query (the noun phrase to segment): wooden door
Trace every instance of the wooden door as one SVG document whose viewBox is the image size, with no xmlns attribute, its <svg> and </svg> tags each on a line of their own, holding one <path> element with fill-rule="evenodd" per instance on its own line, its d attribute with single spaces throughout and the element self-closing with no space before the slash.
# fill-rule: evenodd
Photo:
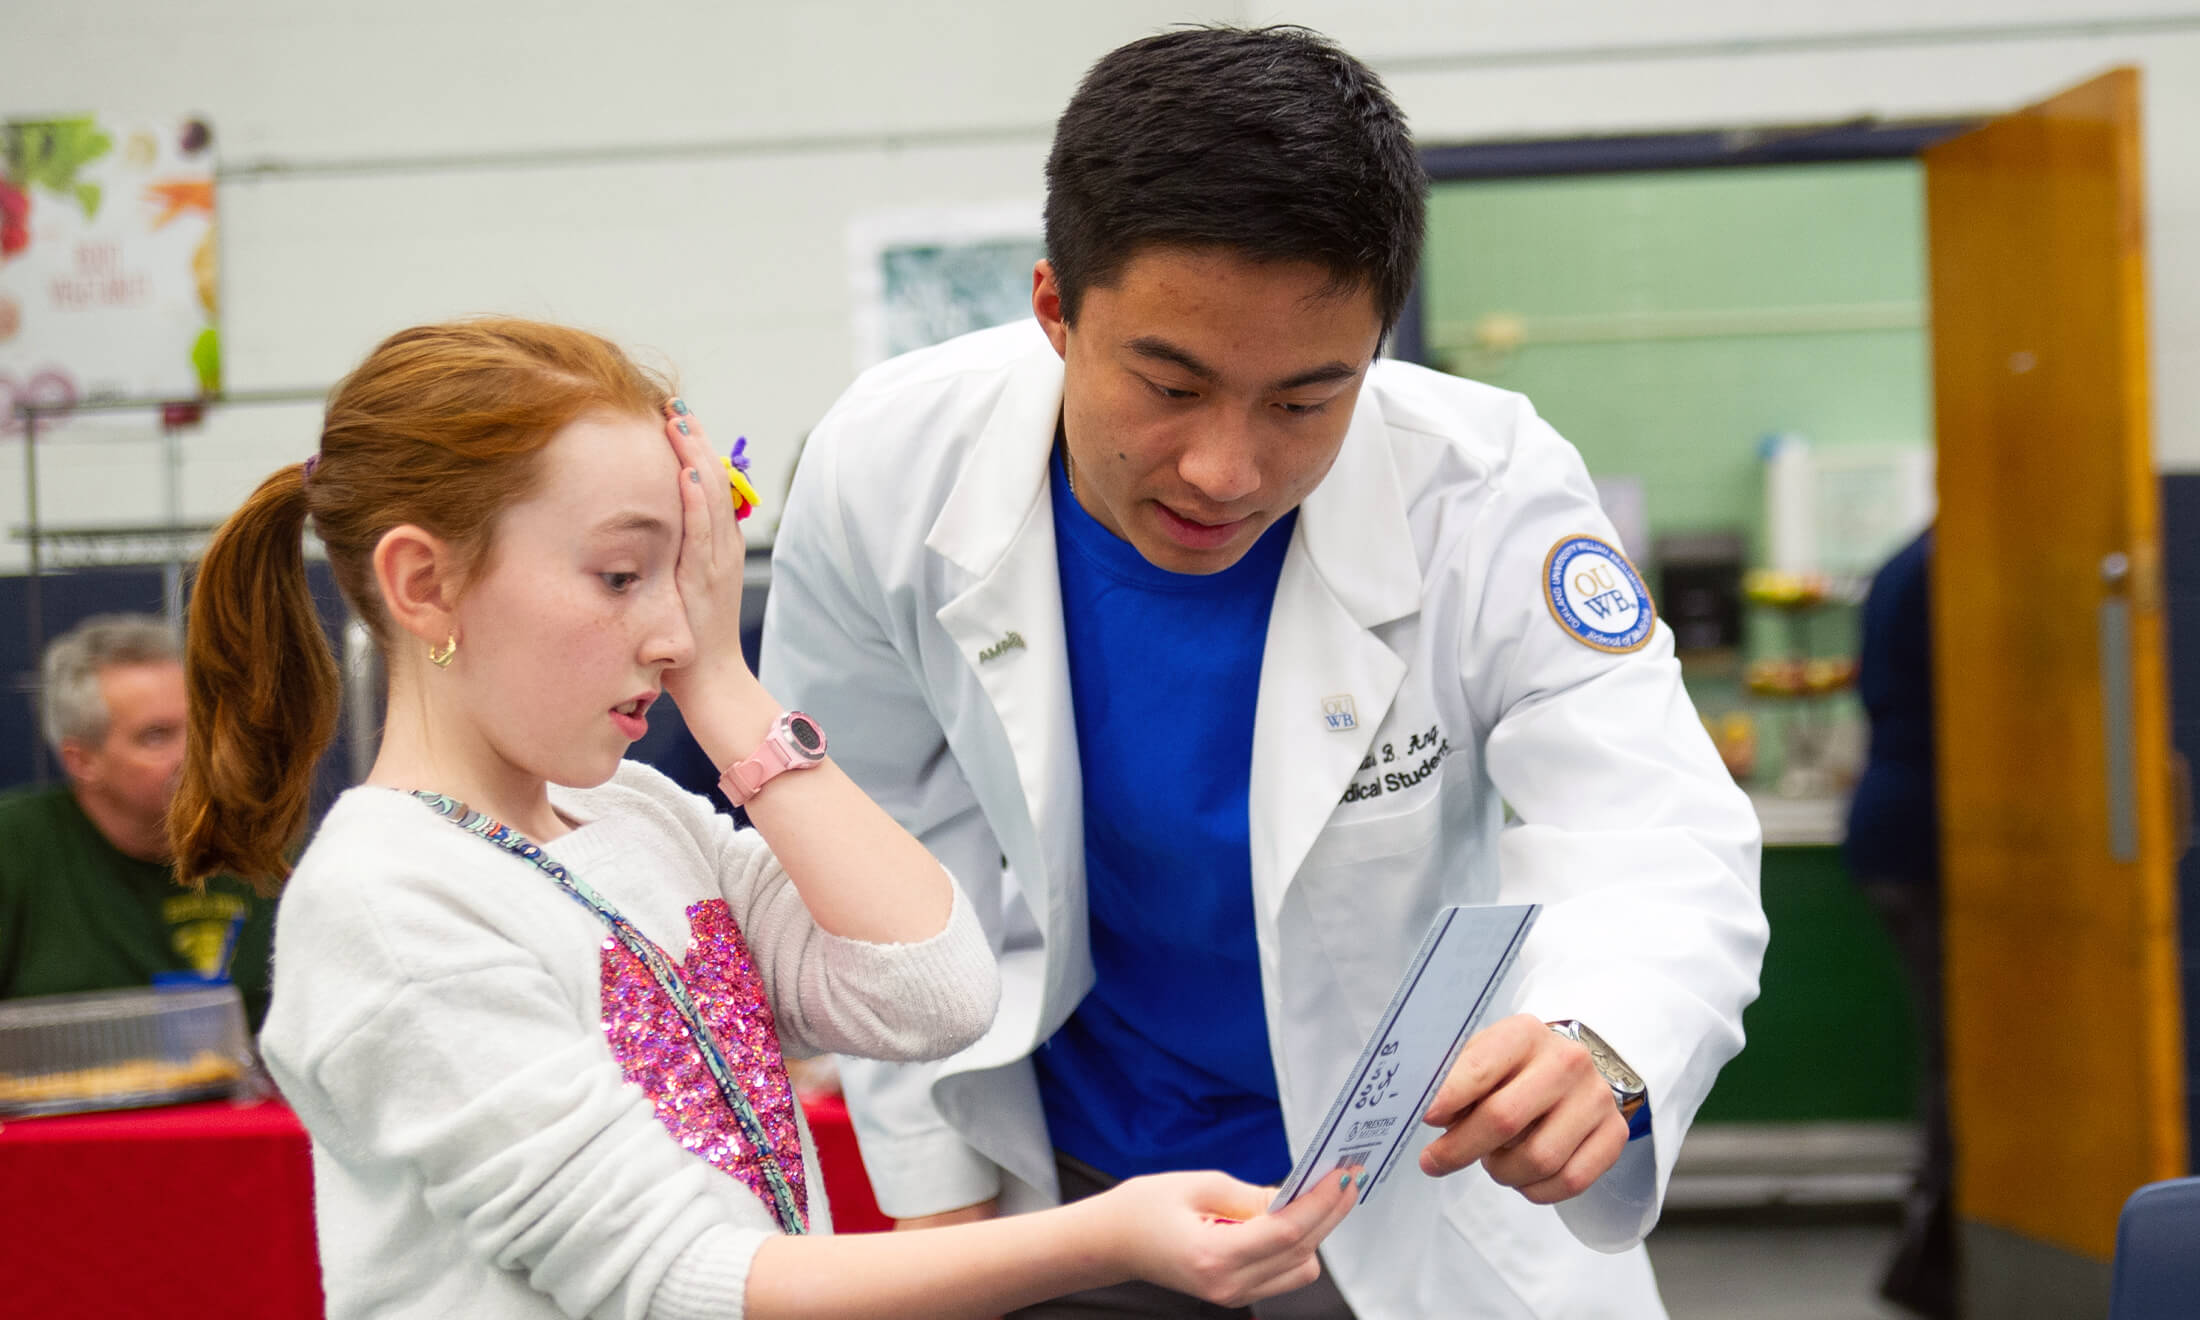
<svg viewBox="0 0 2200 1320">
<path fill-rule="evenodd" d="M 1946 1013 L 1967 1315 L 2101 1314 L 2120 1203 L 2138 1185 L 2187 1171 L 2186 1125 L 2158 499 L 2150 441 L 2137 71 L 2122 68 L 1926 152 L 1940 510 L 1933 571 L 1946 926 Z"/>
</svg>

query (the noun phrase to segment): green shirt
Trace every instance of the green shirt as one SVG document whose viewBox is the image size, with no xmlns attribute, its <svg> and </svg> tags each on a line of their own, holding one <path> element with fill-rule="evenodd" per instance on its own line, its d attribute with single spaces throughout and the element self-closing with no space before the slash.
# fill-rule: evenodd
<svg viewBox="0 0 2200 1320">
<path fill-rule="evenodd" d="M 244 998 L 251 1025 L 256 1030 L 267 1008 L 274 901 L 257 898 L 245 883 L 226 876 L 209 880 L 202 894 L 176 884 L 168 865 L 137 860 L 117 850 L 97 829 L 65 785 L 0 793 L 0 999 L 148 985 L 157 972 L 216 972 L 233 920 L 244 918 L 228 969 Z"/>
</svg>

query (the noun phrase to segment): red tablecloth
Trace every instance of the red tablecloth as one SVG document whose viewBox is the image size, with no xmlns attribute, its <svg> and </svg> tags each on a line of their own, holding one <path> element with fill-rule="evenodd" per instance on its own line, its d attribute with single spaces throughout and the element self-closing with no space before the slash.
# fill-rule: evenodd
<svg viewBox="0 0 2200 1320">
<path fill-rule="evenodd" d="M 304 1130 L 287 1106 L 271 1101 L 244 1107 L 218 1102 L 146 1110 L 11 1120 L 0 1131 L 0 1310 L 11 1316 L 179 1320 L 305 1320 L 323 1313 L 314 1235 L 309 1144 Z"/>
<path fill-rule="evenodd" d="M 0 1313 L 10 1317 L 97 1317 L 101 1320 L 308 1320 L 323 1313 L 313 1220 L 310 1146 L 304 1130 L 287 1106 L 270 1101 L 243 1107 L 217 1102 L 143 1110 L 7 1121 L 0 1131 Z M 804 1100 L 838 1232 L 890 1228 L 873 1199 L 844 1103 L 836 1096 Z"/>
</svg>

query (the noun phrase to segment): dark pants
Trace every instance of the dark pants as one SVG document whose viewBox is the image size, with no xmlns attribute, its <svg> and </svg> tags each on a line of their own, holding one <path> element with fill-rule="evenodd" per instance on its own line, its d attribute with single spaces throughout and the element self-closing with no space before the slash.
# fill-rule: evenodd
<svg viewBox="0 0 2200 1320">
<path fill-rule="evenodd" d="M 1920 1043 L 1919 1100 L 1925 1142 L 1922 1161 L 1905 1204 L 1902 1231 L 1879 1290 L 1884 1297 L 1918 1314 L 1934 1318 L 1954 1317 L 1956 1268 L 1952 1192 L 1952 1148 L 1945 1065 L 1942 984 L 1941 915 L 1936 887 L 1890 882 L 1867 882 L 1861 887 L 1881 917 L 1901 957 L 1909 981 Z"/>
<path fill-rule="evenodd" d="M 1354 1320 L 1351 1312 L 1325 1269 L 1314 1284 L 1261 1301 L 1250 1310 L 1214 1305 L 1176 1291 L 1140 1281 L 1075 1293 L 1011 1313 L 1012 1320 L 1117 1320 L 1120 1316 L 1163 1317 L 1169 1320 Z M 1064 1203 L 1096 1195 L 1120 1181 L 1073 1158 L 1057 1153 L 1057 1166 Z"/>
</svg>

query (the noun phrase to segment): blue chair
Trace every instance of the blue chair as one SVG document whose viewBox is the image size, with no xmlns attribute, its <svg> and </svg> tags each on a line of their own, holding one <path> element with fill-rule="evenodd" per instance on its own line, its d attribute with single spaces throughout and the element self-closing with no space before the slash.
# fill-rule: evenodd
<svg viewBox="0 0 2200 1320">
<path fill-rule="evenodd" d="M 2113 1290 L 2109 1320 L 2184 1320 L 2200 1314 L 2200 1176 L 2156 1182 L 2137 1189 L 2126 1202 L 2120 1215 L 2113 1269 Z"/>
</svg>

